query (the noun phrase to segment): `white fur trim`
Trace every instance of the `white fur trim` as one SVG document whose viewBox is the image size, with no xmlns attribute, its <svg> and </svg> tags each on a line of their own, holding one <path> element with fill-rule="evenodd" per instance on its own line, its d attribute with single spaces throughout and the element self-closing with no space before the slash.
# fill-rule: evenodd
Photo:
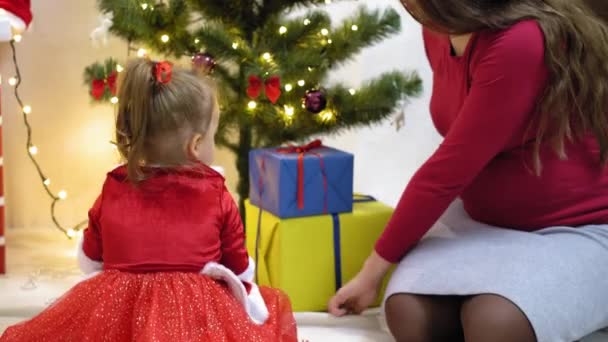
<svg viewBox="0 0 608 342">
<path fill-rule="evenodd" d="M 88 276 L 85 278 L 90 278 L 98 273 L 103 270 L 103 262 L 97 261 L 91 259 L 84 253 L 83 246 L 84 239 L 85 238 L 81 237 L 78 244 L 77 257 L 79 267 L 83 273 Z"/>
<path fill-rule="evenodd" d="M 250 283 L 254 283 L 255 269 L 255 262 L 253 258 L 249 257 L 247 269 L 242 273 L 238 275 L 238 278 L 242 281 Z"/>
<path fill-rule="evenodd" d="M 247 300 L 249 304 L 249 314 L 252 319 L 257 322 L 262 322 L 257 324 L 262 324 L 268 319 L 269 313 L 266 305 L 257 285 L 250 282 L 251 289 L 249 294 Z"/>
<path fill-rule="evenodd" d="M 256 285 L 252 283 L 252 289 L 250 294 L 248 295 L 243 282 L 231 270 L 220 264 L 213 262 L 209 262 L 200 273 L 214 279 L 223 281 L 227 284 L 231 292 L 242 305 L 252 321 L 256 324 L 260 325 L 264 324 L 268 317 L 268 312 L 266 306 Z"/>
</svg>

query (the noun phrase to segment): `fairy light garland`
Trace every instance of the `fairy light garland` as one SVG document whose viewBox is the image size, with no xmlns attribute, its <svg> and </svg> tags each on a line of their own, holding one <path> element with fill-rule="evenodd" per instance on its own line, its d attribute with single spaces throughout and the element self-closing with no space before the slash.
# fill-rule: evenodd
<svg viewBox="0 0 608 342">
<path fill-rule="evenodd" d="M 27 131 L 26 148 L 27 155 L 35 167 L 44 189 L 51 200 L 50 211 L 53 224 L 59 230 L 67 237 L 71 239 L 80 231 L 84 229 L 88 223 L 87 219 L 68 229 L 60 223 L 56 216 L 55 208 L 58 202 L 67 199 L 67 191 L 61 190 L 56 194 L 50 189 L 51 181 L 45 174 L 35 157 L 39 152 L 39 148 L 33 144 L 32 129 L 28 119 L 32 112 L 32 107 L 23 102 L 19 94 L 19 88 L 22 81 L 21 74 L 17 59 L 16 44 L 21 40 L 21 36 L 14 36 L 10 43 L 12 54 L 12 59 L 16 75 L 10 79 L 9 83 L 13 88 L 14 95 L 21 109 L 24 123 Z"/>
</svg>

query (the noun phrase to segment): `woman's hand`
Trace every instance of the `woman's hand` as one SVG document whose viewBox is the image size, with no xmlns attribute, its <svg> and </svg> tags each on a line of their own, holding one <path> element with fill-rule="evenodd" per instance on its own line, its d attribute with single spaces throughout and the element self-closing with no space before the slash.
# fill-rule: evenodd
<svg viewBox="0 0 608 342">
<path fill-rule="evenodd" d="M 339 290 L 329 303 L 328 308 L 329 313 L 335 316 L 342 316 L 350 313 L 359 314 L 373 304 L 377 298 L 382 281 L 390 267 L 390 263 L 383 259 L 374 251 L 371 256 L 368 258 L 360 272 L 349 282 Z"/>
</svg>

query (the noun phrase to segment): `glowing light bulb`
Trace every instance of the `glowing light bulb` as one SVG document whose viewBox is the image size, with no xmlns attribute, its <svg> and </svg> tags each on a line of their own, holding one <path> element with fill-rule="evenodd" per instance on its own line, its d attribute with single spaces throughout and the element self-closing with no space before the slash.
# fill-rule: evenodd
<svg viewBox="0 0 608 342">
<path fill-rule="evenodd" d="M 38 149 L 37 147 L 32 145 L 33 146 L 30 146 L 28 150 L 29 150 L 30 154 L 35 155 L 38 153 Z"/>
<path fill-rule="evenodd" d="M 137 56 L 141 58 L 141 57 L 145 57 L 147 53 L 147 51 L 143 48 L 139 48 L 137 52 Z"/>
<path fill-rule="evenodd" d="M 13 36 L 13 40 L 18 43 L 21 42 L 22 38 L 22 35 L 18 34 L 16 34 Z"/>
<path fill-rule="evenodd" d="M 113 104 L 117 104 L 119 101 L 118 97 L 114 96 L 110 99 L 110 102 Z"/>
<path fill-rule="evenodd" d="M 167 34 L 163 34 L 161 37 L 161 41 L 164 43 L 165 43 L 169 42 L 170 38 Z"/>
<path fill-rule="evenodd" d="M 253 101 L 250 101 L 248 104 L 248 108 L 252 110 L 256 108 L 257 108 L 257 102 Z"/>
<path fill-rule="evenodd" d="M 200 39 L 197 38 L 194 40 L 195 44 L 199 44 L 200 43 Z"/>
<path fill-rule="evenodd" d="M 293 116 L 295 112 L 295 108 L 292 106 L 286 105 L 284 106 L 285 112 L 285 113 L 288 117 L 292 117 Z"/>
<path fill-rule="evenodd" d="M 14 86 L 18 83 L 18 79 L 16 77 L 12 77 L 8 79 L 8 83 L 10 86 Z"/>
<path fill-rule="evenodd" d="M 27 105 L 26 105 L 22 108 L 24 113 L 26 114 L 30 114 L 32 111 L 32 110 L 31 106 Z"/>
<path fill-rule="evenodd" d="M 44 180 L 43 183 L 45 186 L 49 186 L 51 183 L 50 178 L 49 180 L 48 178 Z"/>
<path fill-rule="evenodd" d="M 307 83 L 303 80 L 299 80 L 298 83 L 299 86 L 302 87 Z"/>
<path fill-rule="evenodd" d="M 68 229 L 66 233 L 66 235 L 70 238 L 72 238 L 76 236 L 76 231 L 73 229 Z"/>
<path fill-rule="evenodd" d="M 357 25 L 352 25 L 351 28 L 352 31 L 358 31 L 358 29 L 359 29 Z"/>
<path fill-rule="evenodd" d="M 286 84 L 285 86 L 285 90 L 288 92 L 290 92 L 293 88 L 292 84 Z"/>
<path fill-rule="evenodd" d="M 146 10 L 148 8 L 148 4 L 146 3 L 142 3 L 141 6 L 143 10 Z"/>
<path fill-rule="evenodd" d="M 354 88 L 350 88 L 352 89 L 349 89 L 349 93 L 352 95 L 355 95 L 356 94 L 356 90 Z"/>
<path fill-rule="evenodd" d="M 59 199 L 64 200 L 67 198 L 67 192 L 64 190 L 60 190 L 62 191 L 59 191 L 58 195 Z"/>
<path fill-rule="evenodd" d="M 235 42 L 232 44 L 232 48 L 234 49 L 237 49 L 239 45 L 237 42 Z"/>
<path fill-rule="evenodd" d="M 332 39 L 328 39 L 327 42 L 328 44 L 332 44 L 333 43 Z"/>
<path fill-rule="evenodd" d="M 283 34 L 287 33 L 287 27 L 283 26 L 282 25 L 279 29 L 279 33 L 283 35 Z"/>
<path fill-rule="evenodd" d="M 122 65 L 118 64 L 116 66 L 116 71 L 119 73 L 123 71 L 124 71 L 124 67 Z"/>
<path fill-rule="evenodd" d="M 329 110 L 325 110 L 327 111 L 322 112 L 320 117 L 323 121 L 327 122 L 332 120 L 334 116 L 333 112 Z"/>
<path fill-rule="evenodd" d="M 329 34 L 329 30 L 327 28 L 323 28 L 321 31 L 321 33 L 323 36 L 327 36 Z"/>
<path fill-rule="evenodd" d="M 261 56 L 267 61 L 269 61 L 272 57 L 270 53 L 268 52 L 265 53 Z"/>
</svg>

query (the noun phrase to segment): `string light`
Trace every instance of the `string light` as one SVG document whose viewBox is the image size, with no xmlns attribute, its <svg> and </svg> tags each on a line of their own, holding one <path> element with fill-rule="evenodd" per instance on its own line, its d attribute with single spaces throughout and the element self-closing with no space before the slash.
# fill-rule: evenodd
<svg viewBox="0 0 608 342">
<path fill-rule="evenodd" d="M 14 86 L 18 83 L 18 79 L 16 77 L 12 77 L 8 79 L 8 83 L 10 86 Z"/>
<path fill-rule="evenodd" d="M 279 33 L 282 35 L 286 33 L 287 33 L 287 27 L 283 26 L 282 25 L 279 29 Z"/>
<path fill-rule="evenodd" d="M 271 60 L 272 56 L 269 52 L 267 52 L 263 54 L 262 57 L 267 61 Z"/>
<path fill-rule="evenodd" d="M 165 34 L 164 33 L 161 37 L 161 41 L 164 43 L 168 43 L 170 39 L 169 35 Z"/>
<path fill-rule="evenodd" d="M 32 145 L 32 146 L 29 147 L 28 150 L 31 155 L 36 155 L 38 153 L 38 149 L 37 147 Z"/>
<path fill-rule="evenodd" d="M 321 33 L 323 36 L 327 36 L 329 34 L 329 30 L 327 28 L 323 28 L 321 31 Z"/>
<path fill-rule="evenodd" d="M 284 107 L 286 116 L 291 117 L 293 116 L 295 112 L 295 108 L 293 106 L 285 105 Z"/>
<path fill-rule="evenodd" d="M 308 18 L 306 18 L 303 23 L 304 23 L 305 26 L 309 25 L 311 22 Z"/>
<path fill-rule="evenodd" d="M 76 236 L 76 232 L 75 230 L 70 228 L 70 230 L 69 228 L 66 234 L 70 239 Z"/>
<path fill-rule="evenodd" d="M 285 86 L 285 90 L 288 92 L 290 92 L 293 88 L 292 84 L 286 84 Z"/>
<path fill-rule="evenodd" d="M 18 62 L 16 47 L 16 41 L 12 40 L 10 43 L 13 64 L 16 74 L 15 78 L 17 81 L 13 90 L 16 101 L 23 110 L 23 122 L 27 129 L 27 137 L 26 144 L 29 154 L 29 158 L 34 165 L 40 179 L 44 186 L 46 193 L 51 199 L 50 209 L 51 217 L 54 226 L 69 238 L 86 227 L 88 220 L 84 220 L 68 229 L 61 225 L 56 216 L 55 210 L 57 202 L 63 199 L 67 198 L 67 193 L 62 190 L 56 195 L 47 187 L 52 183 L 45 175 L 40 165 L 34 156 L 38 151 L 37 147 L 32 145 L 32 129 L 27 114 L 31 113 L 31 106 L 27 105 L 24 105 L 19 93 L 21 74 Z M 0 125 L 2 120 L 0 115 Z"/>
<path fill-rule="evenodd" d="M 327 42 L 328 44 L 332 44 L 333 43 L 332 39 L 328 39 Z"/>
<path fill-rule="evenodd" d="M 305 86 L 306 83 L 305 80 L 299 80 L 298 83 L 299 86 L 301 87 Z"/>
<path fill-rule="evenodd" d="M 18 34 L 16 34 L 13 36 L 13 40 L 18 43 L 21 42 L 22 38 L 22 35 Z"/>
<path fill-rule="evenodd" d="M 326 5 L 327 4 L 331 4 L 332 2 L 332 0 L 325 0 Z"/>
<path fill-rule="evenodd" d="M 354 88 L 350 88 L 352 89 L 349 89 L 349 93 L 352 95 L 355 95 L 356 94 L 356 90 Z"/>
<path fill-rule="evenodd" d="M 120 73 L 123 71 L 124 71 L 124 69 L 122 65 L 118 64 L 116 66 L 116 70 L 119 74 Z"/>
<path fill-rule="evenodd" d="M 137 56 L 141 58 L 146 56 L 147 52 L 144 48 L 139 48 L 137 52 Z"/>
<path fill-rule="evenodd" d="M 334 117 L 334 113 L 332 111 L 328 110 L 322 112 L 320 116 L 321 120 L 325 122 L 331 121 Z"/>
<path fill-rule="evenodd" d="M 200 43 L 200 39 L 197 38 L 194 40 L 195 44 L 199 44 Z"/>
<path fill-rule="evenodd" d="M 148 8 L 148 4 L 146 3 L 142 3 L 141 6 L 143 10 L 146 10 Z"/>
<path fill-rule="evenodd" d="M 110 99 L 110 102 L 113 104 L 117 104 L 119 101 L 118 97 L 114 96 Z"/>
<path fill-rule="evenodd" d="M 352 25 L 351 28 L 352 31 L 358 31 L 358 29 L 359 29 L 357 25 Z"/>
<path fill-rule="evenodd" d="M 237 42 L 233 42 L 232 47 L 232 48 L 236 50 L 238 48 L 239 44 Z"/>
<path fill-rule="evenodd" d="M 250 101 L 248 104 L 248 108 L 252 110 L 257 108 L 257 102 L 253 101 Z"/>
</svg>

